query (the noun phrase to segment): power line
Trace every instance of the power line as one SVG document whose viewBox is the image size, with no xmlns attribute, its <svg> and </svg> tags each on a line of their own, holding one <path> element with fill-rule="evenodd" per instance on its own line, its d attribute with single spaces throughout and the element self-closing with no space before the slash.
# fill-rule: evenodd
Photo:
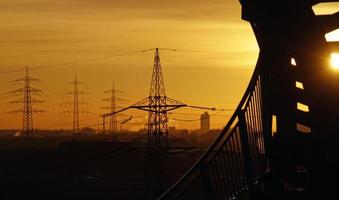
<svg viewBox="0 0 339 200">
<path fill-rule="evenodd" d="M 96 57 L 94 58 L 78 60 L 62 63 L 57 64 L 43 65 L 30 68 L 31 71 L 46 69 L 51 68 L 55 68 L 64 66 L 77 64 L 102 60 L 118 57 L 136 54 L 138 53 L 142 53 L 153 50 L 155 49 L 144 49 L 146 50 L 141 50 L 128 52 L 109 56 Z M 158 48 L 162 50 L 173 51 L 185 52 L 202 53 L 222 53 L 236 55 L 243 55 L 245 54 L 250 55 L 254 55 L 258 53 L 246 52 L 247 53 L 240 52 L 214 51 L 202 50 L 198 50 L 178 49 L 160 48 Z M 4 71 L 0 71 L 0 75 L 15 73 L 17 73 L 25 71 L 24 67 L 21 69 L 12 70 Z"/>
<path fill-rule="evenodd" d="M 74 123 L 72 122 L 65 122 L 67 123 L 62 123 L 46 127 L 42 128 L 43 129 L 48 129 L 55 128 L 67 125 L 70 125 Z M 95 119 L 99 119 L 99 116 L 95 116 L 97 117 L 85 118 L 87 119 L 82 119 L 82 121 L 89 121 Z"/>
<path fill-rule="evenodd" d="M 216 111 L 234 111 L 234 109 L 225 109 L 221 108 L 223 109 L 212 107 L 197 106 L 195 105 L 187 105 L 187 107 L 197 109 L 209 110 Z"/>
<path fill-rule="evenodd" d="M 176 115 L 182 115 L 191 116 L 195 116 L 199 115 L 200 117 L 201 113 L 188 113 L 174 112 L 173 113 L 171 112 L 167 114 Z M 228 114 L 222 115 L 224 114 L 220 114 L 214 115 L 213 113 L 213 117 L 214 116 L 222 117 L 229 116 Z"/>
<path fill-rule="evenodd" d="M 85 126 L 83 127 L 85 128 L 97 127 L 101 127 L 102 125 L 102 123 L 95 123 L 97 124 L 93 124 Z"/>
<path fill-rule="evenodd" d="M 111 58 L 125 56 L 140 53 L 144 52 L 142 50 L 140 51 L 136 51 L 124 53 L 114 55 L 110 56 L 105 56 L 88 59 L 79 60 L 62 63 L 56 64 L 46 65 L 38 66 L 30 68 L 30 70 L 40 70 L 44 69 L 53 68 L 70 65 L 83 63 L 96 61 L 98 60 L 102 60 Z M 0 75 L 5 74 L 18 73 L 26 70 L 24 69 L 15 69 L 17 70 L 12 70 L 4 71 L 0 72 Z"/>
<path fill-rule="evenodd" d="M 195 53 L 220 53 L 234 55 L 256 55 L 259 53 L 255 52 L 239 52 L 223 51 L 218 51 L 202 50 L 197 50 L 181 49 L 170 49 L 162 48 L 165 50 L 169 50 L 182 52 Z"/>
</svg>

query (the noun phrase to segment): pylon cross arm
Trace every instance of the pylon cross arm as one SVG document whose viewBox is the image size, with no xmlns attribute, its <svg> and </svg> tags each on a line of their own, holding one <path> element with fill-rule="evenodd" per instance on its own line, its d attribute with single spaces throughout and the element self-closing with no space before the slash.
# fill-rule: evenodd
<svg viewBox="0 0 339 200">
<path fill-rule="evenodd" d="M 185 107 L 187 105 L 183 104 L 180 104 L 176 105 L 153 105 L 137 106 L 133 106 L 129 107 L 132 108 L 146 111 L 153 112 L 159 112 L 164 113 L 181 107 Z M 156 110 L 157 108 L 159 109 L 161 108 L 162 110 L 160 111 Z"/>
</svg>

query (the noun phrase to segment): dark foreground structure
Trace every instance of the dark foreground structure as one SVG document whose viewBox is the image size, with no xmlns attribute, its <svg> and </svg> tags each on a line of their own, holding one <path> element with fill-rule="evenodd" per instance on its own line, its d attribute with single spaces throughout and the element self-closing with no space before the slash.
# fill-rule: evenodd
<svg viewBox="0 0 339 200">
<path fill-rule="evenodd" d="M 231 119 L 222 132 L 209 149 L 191 169 L 174 185 L 158 199 L 299 199 L 317 199 L 338 198 L 337 189 L 339 178 L 339 73 L 332 70 L 329 65 L 330 53 L 338 49 L 338 42 L 326 42 L 325 34 L 338 28 L 339 14 L 316 16 L 311 7 L 321 2 L 338 2 L 333 0 L 241 0 L 242 10 L 242 18 L 250 23 L 257 39 L 260 50 L 257 66 L 247 89 L 240 103 Z M 276 128 L 274 132 L 271 127 Z"/>
<path fill-rule="evenodd" d="M 34 200 L 75 199 L 150 199 L 156 189 L 148 185 L 149 181 L 148 170 L 148 157 L 145 148 L 138 148 L 137 144 L 134 140 L 126 141 L 108 141 L 101 137 L 89 136 L 91 137 L 82 137 L 75 140 L 69 137 L 0 137 L 0 200 L 30 199 Z M 176 180 L 201 156 L 202 151 L 197 149 L 169 156 L 169 161 L 172 165 L 167 168 L 171 169 L 168 173 L 168 182 L 163 183 L 165 187 L 169 187 Z"/>
</svg>

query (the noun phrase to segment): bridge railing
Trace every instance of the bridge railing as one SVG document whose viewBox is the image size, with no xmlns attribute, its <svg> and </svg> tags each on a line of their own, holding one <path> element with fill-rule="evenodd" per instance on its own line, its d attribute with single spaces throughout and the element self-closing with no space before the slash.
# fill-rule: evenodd
<svg viewBox="0 0 339 200">
<path fill-rule="evenodd" d="M 223 130 L 213 143 L 205 153 L 185 175 L 158 199 L 195 199 L 251 199 L 259 185 L 266 163 L 265 155 L 263 113 L 262 104 L 263 95 L 262 90 L 262 79 L 260 73 L 259 67 L 257 67 L 254 72 L 247 89 L 236 110 Z"/>
</svg>

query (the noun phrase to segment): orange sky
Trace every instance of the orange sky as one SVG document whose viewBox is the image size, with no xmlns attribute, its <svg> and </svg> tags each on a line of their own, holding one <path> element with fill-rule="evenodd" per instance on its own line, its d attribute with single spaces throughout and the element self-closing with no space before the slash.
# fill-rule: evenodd
<svg viewBox="0 0 339 200">
<path fill-rule="evenodd" d="M 0 72 L 16 69 L 21 69 L 26 65 L 34 67 L 113 55 L 157 47 L 191 50 L 200 52 L 160 52 L 167 95 L 188 104 L 234 109 L 243 94 L 256 63 L 258 48 L 249 24 L 240 19 L 240 5 L 237 0 L 162 0 L 57 0 L 2 0 L 0 4 Z M 125 91 L 120 97 L 130 100 L 121 104 L 127 105 L 148 96 L 153 60 L 152 52 L 148 52 L 41 70 L 31 72 L 32 76 L 40 79 L 41 83 L 35 86 L 44 89 L 46 103 L 35 107 L 47 110 L 47 113 L 34 116 L 35 128 L 71 128 L 71 123 L 61 126 L 55 125 L 72 122 L 72 117 L 59 114 L 67 109 L 59 104 L 68 100 L 61 94 L 65 92 L 65 83 L 73 80 L 76 72 L 79 80 L 87 83 L 87 91 L 91 94 L 84 98 L 93 105 L 85 109 L 92 111 L 91 115 L 82 116 L 82 119 L 94 118 L 104 111 L 100 109 L 105 103 L 100 99 L 105 98 L 104 90 L 109 90 L 114 80 L 118 89 Z M 19 86 L 8 86 L 8 81 L 22 77 L 23 73 L 0 74 L 0 91 L 2 95 L 0 101 L 0 128 L 21 128 L 21 115 L 10 115 L 5 113 L 20 106 L 6 103 L 13 99 L 4 93 Z M 178 128 L 199 128 L 199 122 L 177 122 L 170 119 L 170 125 L 174 125 Z M 212 128 L 222 128 L 227 121 L 228 116 L 216 116 L 211 119 Z M 198 119 L 198 115 L 171 114 L 169 118 L 190 119 Z M 184 108 L 176 112 L 200 114 L 204 111 Z M 100 118 L 81 122 L 82 127 L 98 123 Z M 142 112 L 127 112 L 126 114 L 141 116 L 147 114 Z M 144 123 L 147 118 L 137 118 L 134 123 Z M 141 125 L 125 126 L 134 129 L 142 127 Z M 228 115 L 232 112 L 223 112 L 222 115 Z"/>
</svg>

